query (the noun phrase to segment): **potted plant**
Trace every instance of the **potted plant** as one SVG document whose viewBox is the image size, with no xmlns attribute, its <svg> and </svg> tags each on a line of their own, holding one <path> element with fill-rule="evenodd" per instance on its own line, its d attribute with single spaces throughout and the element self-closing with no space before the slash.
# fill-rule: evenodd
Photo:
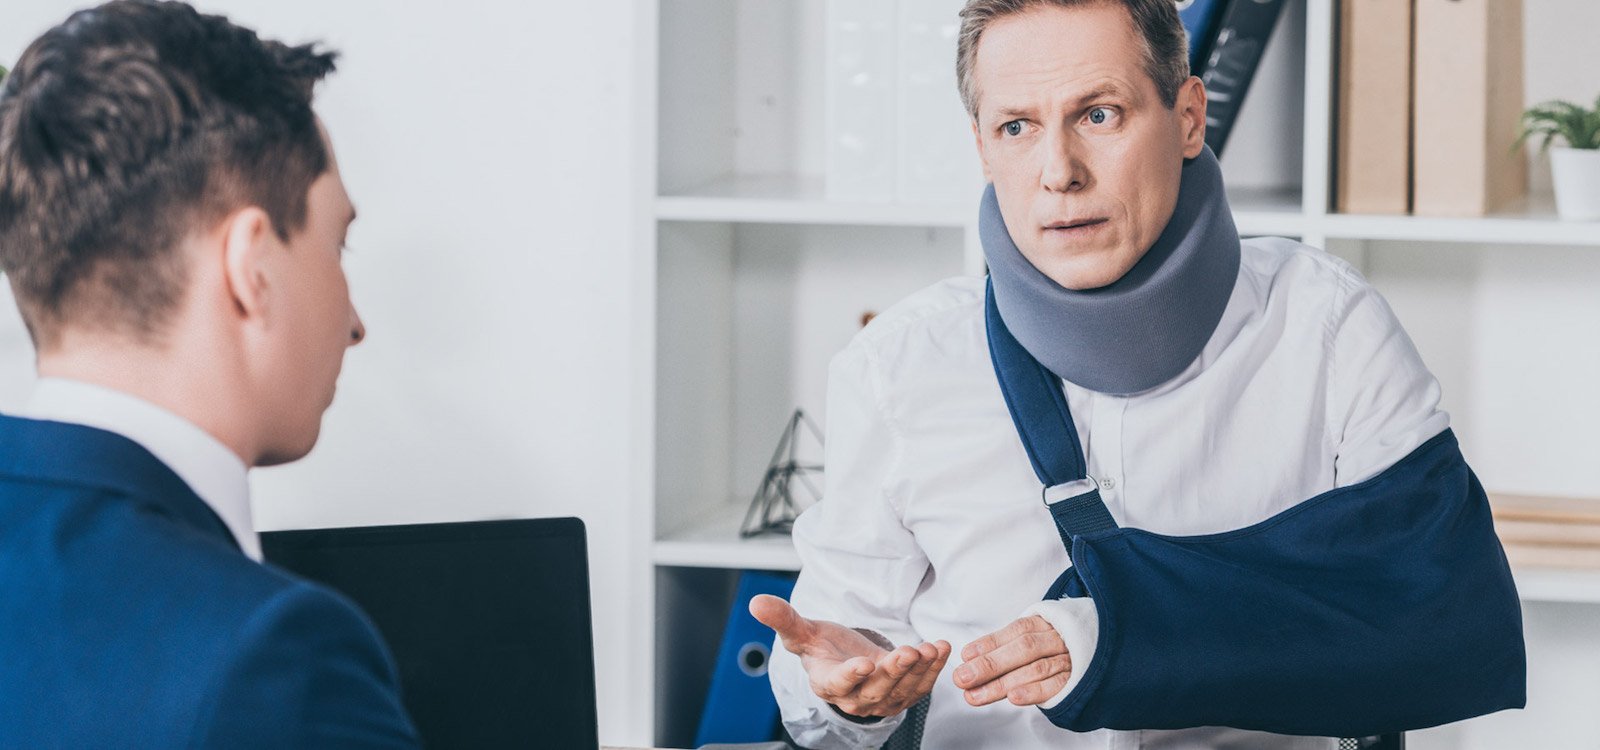
<svg viewBox="0 0 1600 750">
<path fill-rule="evenodd" d="M 1518 148 L 1530 137 L 1543 136 L 1539 151 L 1550 150 L 1553 181 L 1558 213 L 1561 218 L 1569 220 L 1600 220 L 1600 97 L 1591 109 L 1566 101 L 1550 101 L 1530 108 L 1522 115 L 1522 133 L 1517 142 Z M 1566 143 L 1551 148 L 1552 141 L 1559 137 Z"/>
</svg>

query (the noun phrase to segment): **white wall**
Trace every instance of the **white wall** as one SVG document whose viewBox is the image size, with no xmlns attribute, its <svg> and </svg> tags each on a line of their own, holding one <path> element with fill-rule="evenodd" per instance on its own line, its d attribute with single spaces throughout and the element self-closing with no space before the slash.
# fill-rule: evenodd
<svg viewBox="0 0 1600 750">
<path fill-rule="evenodd" d="M 649 364 L 631 360 L 629 282 L 633 216 L 632 95 L 633 4 L 624 0 L 556 4 L 485 0 L 422 3 L 320 2 L 313 0 L 203 0 L 199 5 L 286 41 L 324 40 L 344 53 L 339 71 L 318 93 L 318 107 L 332 134 L 348 188 L 360 211 L 346 265 L 370 338 L 351 353 L 317 450 L 299 464 L 252 473 L 257 523 L 262 529 L 560 515 L 580 515 L 590 530 L 602 740 L 610 744 L 648 741 L 647 707 L 631 706 L 631 639 L 625 638 L 634 551 L 626 547 L 631 369 Z M 82 4 L 56 0 L 18 0 L 0 10 L 0 59 L 14 61 L 29 40 Z M 28 393 L 32 357 L 7 295 L 0 306 L 0 408 L 15 406 Z"/>
</svg>

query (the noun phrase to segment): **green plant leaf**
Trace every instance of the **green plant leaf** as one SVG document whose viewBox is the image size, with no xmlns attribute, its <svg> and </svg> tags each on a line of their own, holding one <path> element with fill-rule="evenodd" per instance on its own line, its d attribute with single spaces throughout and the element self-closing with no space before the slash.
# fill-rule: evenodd
<svg viewBox="0 0 1600 750">
<path fill-rule="evenodd" d="M 1597 98 L 1594 109 L 1589 109 L 1565 100 L 1556 100 L 1544 102 L 1527 109 L 1521 118 L 1522 130 L 1512 149 L 1519 148 L 1530 137 L 1543 136 L 1540 148 L 1542 154 L 1558 136 L 1573 148 L 1588 149 L 1600 148 L 1600 98 Z"/>
</svg>

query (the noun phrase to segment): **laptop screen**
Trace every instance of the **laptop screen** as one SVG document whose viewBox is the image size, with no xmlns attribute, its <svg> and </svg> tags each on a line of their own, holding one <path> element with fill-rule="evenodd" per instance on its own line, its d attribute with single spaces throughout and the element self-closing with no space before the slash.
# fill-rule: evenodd
<svg viewBox="0 0 1600 750">
<path fill-rule="evenodd" d="M 428 747 L 541 747 L 591 750 L 598 747 L 589 587 L 584 526 L 578 518 L 519 520 L 268 532 L 261 535 L 267 560 L 347 595 L 369 615 L 387 642 L 399 668 L 403 700 Z"/>
</svg>

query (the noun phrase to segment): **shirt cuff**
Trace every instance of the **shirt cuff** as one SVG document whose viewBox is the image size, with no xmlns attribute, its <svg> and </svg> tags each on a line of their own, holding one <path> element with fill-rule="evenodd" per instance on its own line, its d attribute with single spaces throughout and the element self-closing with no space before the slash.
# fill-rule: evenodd
<svg viewBox="0 0 1600 750">
<path fill-rule="evenodd" d="M 1022 617 L 1037 615 L 1043 618 L 1056 630 L 1066 647 L 1071 659 L 1071 673 L 1065 686 L 1048 701 L 1040 705 L 1040 709 L 1049 710 L 1062 703 L 1076 687 L 1087 672 L 1095 653 L 1098 641 L 1098 615 L 1094 601 L 1087 597 L 1039 601 L 1023 612 Z"/>
</svg>

